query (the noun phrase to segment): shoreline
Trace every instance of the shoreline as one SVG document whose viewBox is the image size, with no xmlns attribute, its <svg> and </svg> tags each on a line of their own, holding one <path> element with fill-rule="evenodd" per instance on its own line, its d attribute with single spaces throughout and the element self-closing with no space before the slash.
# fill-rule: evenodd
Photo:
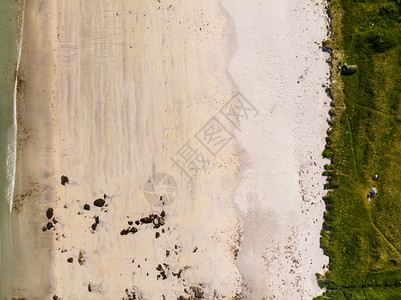
<svg viewBox="0 0 401 300">
<path fill-rule="evenodd" d="M 52 178 L 51 158 L 52 146 L 52 131 L 48 125 L 53 117 L 49 111 L 51 100 L 51 85 L 48 80 L 52 77 L 51 64 L 51 51 L 49 41 L 43 32 L 48 32 L 49 24 L 40 22 L 37 14 L 38 8 L 35 3 L 30 2 L 26 4 L 24 12 L 24 26 L 21 39 L 20 64 L 17 76 L 17 97 L 15 107 L 17 116 L 16 120 L 17 124 L 15 187 L 12 208 L 9 216 L 10 232 L 12 243 L 12 248 L 2 254 L 4 261 L 2 269 L 6 271 L 6 276 L 2 275 L 2 298 L 20 298 L 43 299 L 49 296 L 49 281 L 47 273 L 50 266 L 50 250 L 53 244 L 52 237 L 43 235 L 42 228 L 46 223 L 46 216 L 44 212 L 53 200 L 51 184 Z"/>
</svg>

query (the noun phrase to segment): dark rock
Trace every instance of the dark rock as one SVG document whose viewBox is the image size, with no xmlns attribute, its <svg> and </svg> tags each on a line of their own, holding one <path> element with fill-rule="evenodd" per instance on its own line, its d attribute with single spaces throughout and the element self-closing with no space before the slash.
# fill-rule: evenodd
<svg viewBox="0 0 401 300">
<path fill-rule="evenodd" d="M 133 225 L 133 221 L 128 221 L 128 225 Z"/>
<path fill-rule="evenodd" d="M 136 223 L 134 224 L 139 225 L 140 223 L 140 221 L 138 220 L 134 222 Z"/>
<path fill-rule="evenodd" d="M 159 219 L 157 218 L 156 217 L 153 221 L 154 226 L 155 225 L 159 225 Z"/>
<path fill-rule="evenodd" d="M 158 229 L 160 226 L 160 224 L 155 225 L 153 227 L 154 229 Z"/>
<path fill-rule="evenodd" d="M 53 218 L 53 224 L 57 224 L 58 222 L 56 218 Z"/>
<path fill-rule="evenodd" d="M 156 239 L 160 237 L 160 233 L 158 231 L 157 233 L 156 231 L 155 236 Z"/>
<path fill-rule="evenodd" d="M 157 271 L 163 271 L 162 265 L 160 264 L 158 264 L 158 266 L 156 268 Z"/>
<path fill-rule="evenodd" d="M 85 204 L 84 206 L 84 210 L 85 210 L 89 211 L 90 209 L 90 205 L 89 204 Z"/>
<path fill-rule="evenodd" d="M 54 214 L 53 208 L 48 208 L 46 212 L 46 215 L 48 219 L 51 219 L 53 216 L 53 212 Z"/>
<path fill-rule="evenodd" d="M 67 259 L 67 262 L 72 263 L 73 263 L 73 258 L 71 257 Z"/>
<path fill-rule="evenodd" d="M 43 233 L 44 232 L 48 229 L 47 228 L 45 225 L 42 229 Z"/>
<path fill-rule="evenodd" d="M 165 225 L 165 221 L 164 218 L 160 218 L 159 220 L 159 224 L 162 226 Z"/>
<path fill-rule="evenodd" d="M 98 207 L 103 207 L 105 203 L 105 200 L 101 198 L 99 198 L 94 201 L 94 205 Z"/>
<path fill-rule="evenodd" d="M 139 230 L 137 228 L 133 227 L 129 230 L 131 233 L 135 233 Z"/>
<path fill-rule="evenodd" d="M 69 183 L 69 180 L 67 176 L 63 175 L 61 177 L 61 184 L 64 185 L 67 183 Z"/>
<path fill-rule="evenodd" d="M 106 193 L 105 195 L 104 193 L 103 198 L 106 199 L 107 197 Z"/>
<path fill-rule="evenodd" d="M 164 210 L 163 209 L 160 215 L 163 219 L 165 216 L 166 215 Z"/>
<path fill-rule="evenodd" d="M 92 230 L 94 230 L 95 231 L 97 227 L 98 224 L 97 223 L 93 223 L 91 226 Z"/>
<path fill-rule="evenodd" d="M 168 250 L 166 250 L 166 256 L 167 258 L 170 254 L 170 251 Z"/>
<path fill-rule="evenodd" d="M 46 226 L 48 230 L 49 230 L 54 227 L 52 222 L 48 222 Z"/>
<path fill-rule="evenodd" d="M 193 291 L 195 298 L 202 299 L 204 298 L 204 294 L 203 290 L 199 287 L 195 286 L 191 286 L 190 289 Z"/>
<path fill-rule="evenodd" d="M 58 300 L 60 298 L 56 295 L 54 295 L 52 299 L 54 300 Z"/>
<path fill-rule="evenodd" d="M 126 229 L 122 229 L 124 230 L 121 230 L 120 234 L 123 235 L 127 235 L 129 232 L 130 231 Z"/>
<path fill-rule="evenodd" d="M 92 290 L 91 284 L 88 284 L 88 291 L 91 292 Z"/>
<path fill-rule="evenodd" d="M 152 223 L 153 219 L 149 217 L 143 217 L 145 218 L 141 218 L 140 221 L 141 223 L 146 224 Z"/>
<path fill-rule="evenodd" d="M 160 230 L 163 232 L 161 233 L 165 233 L 165 230 L 164 229 Z"/>
<path fill-rule="evenodd" d="M 174 276 L 177 276 L 177 278 L 181 278 L 181 275 L 183 271 L 182 269 L 179 269 L 179 272 L 176 273 L 172 272 L 173 277 Z"/>
<path fill-rule="evenodd" d="M 98 224 L 99 224 L 99 217 L 97 216 L 95 216 L 95 223 Z"/>
<path fill-rule="evenodd" d="M 167 276 L 163 270 L 161 273 L 160 271 L 160 275 L 161 275 L 163 280 L 164 280 L 168 277 Z"/>
</svg>

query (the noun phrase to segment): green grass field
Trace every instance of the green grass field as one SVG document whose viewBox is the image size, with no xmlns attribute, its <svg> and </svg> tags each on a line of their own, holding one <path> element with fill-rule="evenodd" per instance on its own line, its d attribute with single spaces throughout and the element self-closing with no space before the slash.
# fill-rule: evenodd
<svg viewBox="0 0 401 300">
<path fill-rule="evenodd" d="M 319 284 L 327 289 L 325 294 L 315 299 L 401 299 L 401 0 L 332 0 L 330 4 L 330 12 L 333 18 L 333 36 L 325 44 L 333 49 L 333 64 L 336 65 L 339 61 L 358 66 L 358 72 L 351 76 L 340 76 L 333 67 L 333 79 L 332 90 L 334 107 L 330 113 L 332 117 L 332 127 L 328 133 L 326 148 L 323 155 L 331 159 L 332 164 L 326 166 L 329 192 L 325 199 L 327 207 L 322 233 L 321 244 L 325 252 L 330 258 L 329 271 L 322 275 L 318 275 Z M 367 195 L 371 187 L 379 189 L 377 197 L 369 201 Z M 378 179 L 373 179 L 377 173 Z"/>
</svg>

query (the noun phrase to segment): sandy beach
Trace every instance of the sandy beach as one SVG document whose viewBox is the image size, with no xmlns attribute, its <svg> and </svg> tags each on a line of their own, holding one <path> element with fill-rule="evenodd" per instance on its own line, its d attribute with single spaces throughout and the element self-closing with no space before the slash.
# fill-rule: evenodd
<svg viewBox="0 0 401 300">
<path fill-rule="evenodd" d="M 328 262 L 318 245 L 323 213 L 323 151 L 329 100 L 324 91 L 328 76 L 327 56 L 319 49 L 327 33 L 324 3 L 305 1 L 181 1 L 51 1 L 27 0 L 18 113 L 19 118 L 17 174 L 15 204 L 12 216 L 14 245 L 19 252 L 9 261 L 18 266 L 3 284 L 3 298 L 22 297 L 30 299 L 136 299 L 186 299 L 192 296 L 205 299 L 310 299 L 321 293 L 314 276 Z"/>
</svg>

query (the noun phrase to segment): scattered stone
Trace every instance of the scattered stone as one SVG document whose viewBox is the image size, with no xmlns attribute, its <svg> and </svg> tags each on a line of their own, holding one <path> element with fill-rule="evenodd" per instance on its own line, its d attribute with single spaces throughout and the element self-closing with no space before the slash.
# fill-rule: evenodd
<svg viewBox="0 0 401 300">
<path fill-rule="evenodd" d="M 88 291 L 91 292 L 92 290 L 91 284 L 88 284 Z"/>
<path fill-rule="evenodd" d="M 134 224 L 139 225 L 140 223 L 140 221 L 138 220 L 134 222 L 136 223 Z"/>
<path fill-rule="evenodd" d="M 67 183 L 69 183 L 69 180 L 67 176 L 63 175 L 61 177 L 61 184 L 64 185 Z"/>
<path fill-rule="evenodd" d="M 47 228 L 45 225 L 42 229 L 43 233 L 44 232 L 48 229 Z"/>
<path fill-rule="evenodd" d="M 134 291 L 130 291 L 127 289 L 125 290 L 126 296 L 127 297 L 123 297 L 123 300 L 134 300 L 138 299 L 135 292 Z"/>
<path fill-rule="evenodd" d="M 69 257 L 67 260 L 67 262 L 72 263 L 73 263 L 73 257 Z"/>
<path fill-rule="evenodd" d="M 91 226 L 92 230 L 94 230 L 95 231 L 97 227 L 98 224 L 97 223 L 93 223 Z"/>
<path fill-rule="evenodd" d="M 178 277 L 176 278 L 181 278 L 181 275 L 183 271 L 183 269 L 179 269 L 179 272 L 176 273 L 172 272 L 172 275 Z"/>
<path fill-rule="evenodd" d="M 107 197 L 106 193 L 105 195 L 104 193 L 103 198 L 106 199 Z"/>
<path fill-rule="evenodd" d="M 167 258 L 170 254 L 170 251 L 168 250 L 166 250 L 166 256 Z"/>
<path fill-rule="evenodd" d="M 89 211 L 90 209 L 90 205 L 89 204 L 85 204 L 83 208 L 85 208 L 83 209 Z"/>
<path fill-rule="evenodd" d="M 53 218 L 53 224 L 57 224 L 58 222 L 56 218 Z"/>
<path fill-rule="evenodd" d="M 155 236 L 156 239 L 160 237 L 160 233 L 158 231 L 157 233 L 156 231 Z"/>
<path fill-rule="evenodd" d="M 53 208 L 48 208 L 46 212 L 46 215 L 48 219 L 51 219 L 53 216 L 53 212 L 54 214 Z"/>
<path fill-rule="evenodd" d="M 128 221 L 128 225 L 133 225 L 133 221 Z"/>
<path fill-rule="evenodd" d="M 83 254 L 81 250 L 79 253 L 79 256 L 78 261 L 80 265 L 84 265 L 82 264 L 86 261 L 83 259 Z"/>
<path fill-rule="evenodd" d="M 95 216 L 95 223 L 98 224 L 99 224 L 99 217 L 97 216 Z"/>
<path fill-rule="evenodd" d="M 166 215 L 164 210 L 163 209 L 160 215 L 163 219 L 165 216 Z"/>
<path fill-rule="evenodd" d="M 99 198 L 94 201 L 94 205 L 98 207 L 103 207 L 105 203 L 105 200 L 101 198 Z"/>
<path fill-rule="evenodd" d="M 46 226 L 47 229 L 49 230 L 54 227 L 52 222 L 48 222 Z"/>
</svg>

